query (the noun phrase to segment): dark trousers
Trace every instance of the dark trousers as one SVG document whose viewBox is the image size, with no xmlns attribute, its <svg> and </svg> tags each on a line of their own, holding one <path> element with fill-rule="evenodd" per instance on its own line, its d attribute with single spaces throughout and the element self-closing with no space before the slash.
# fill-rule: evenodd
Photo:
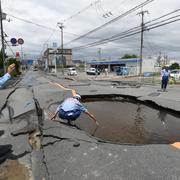
<svg viewBox="0 0 180 180">
<path fill-rule="evenodd" d="M 168 82 L 168 77 L 162 77 L 162 80 L 161 89 L 166 90 L 166 89 Z"/>
<path fill-rule="evenodd" d="M 74 121 L 75 120 L 80 116 L 81 112 L 80 110 L 69 111 L 65 111 L 62 109 L 61 108 L 59 112 L 59 116 L 62 120 L 63 119 L 70 121 Z"/>
</svg>

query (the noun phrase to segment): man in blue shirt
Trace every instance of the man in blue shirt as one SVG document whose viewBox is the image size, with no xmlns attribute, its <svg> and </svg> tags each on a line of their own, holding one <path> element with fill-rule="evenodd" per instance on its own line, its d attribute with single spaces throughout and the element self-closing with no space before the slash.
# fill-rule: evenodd
<svg viewBox="0 0 180 180">
<path fill-rule="evenodd" d="M 11 74 L 14 70 L 15 68 L 15 64 L 14 63 L 10 65 L 9 64 L 7 72 L 4 76 L 0 77 L 0 88 L 2 88 L 5 83 L 10 79 L 11 75 Z"/>
<path fill-rule="evenodd" d="M 170 74 L 170 69 L 169 71 L 167 64 L 165 67 L 161 72 L 162 80 L 161 87 L 162 91 L 166 91 L 166 88 L 169 80 Z"/>
<path fill-rule="evenodd" d="M 75 121 L 80 115 L 82 111 L 83 112 L 88 115 L 91 119 L 93 119 L 97 126 L 99 126 L 99 124 L 97 120 L 95 119 L 94 115 L 93 115 L 78 101 L 82 98 L 81 97 L 79 94 L 75 94 L 72 98 L 68 98 L 63 101 L 63 103 L 58 106 L 56 111 L 52 118 L 51 119 L 51 120 L 55 120 L 55 119 L 58 113 L 59 118 L 63 119 L 68 120 L 69 125 L 71 121 Z"/>
</svg>

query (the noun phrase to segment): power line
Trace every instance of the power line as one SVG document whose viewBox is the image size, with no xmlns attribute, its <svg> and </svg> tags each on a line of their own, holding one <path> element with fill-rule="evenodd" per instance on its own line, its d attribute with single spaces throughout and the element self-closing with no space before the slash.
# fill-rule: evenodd
<svg viewBox="0 0 180 180">
<path fill-rule="evenodd" d="M 95 1 L 95 2 L 90 4 L 81 10 L 76 13 L 72 15 L 66 19 L 61 22 L 65 23 L 67 21 L 72 19 L 80 14 L 88 9 L 94 5 L 95 5 L 100 1 L 99 0 Z"/>
<path fill-rule="evenodd" d="M 32 21 L 25 19 L 24 19 L 20 17 L 15 16 L 11 14 L 6 13 L 7 15 L 13 18 L 17 19 L 26 23 L 34 25 L 44 29 L 49 30 L 54 32 L 55 31 L 60 32 L 60 30 L 46 26 L 45 26 L 41 24 L 36 23 Z M 74 33 L 68 32 L 63 32 L 69 34 L 70 34 L 77 37 L 78 36 L 80 35 Z"/>
<path fill-rule="evenodd" d="M 27 23 L 35 25 L 44 29 L 50 30 L 53 31 L 51 30 L 55 31 L 53 30 L 57 31 L 59 30 L 46 26 L 45 26 L 41 24 L 36 23 L 29 20 L 24 19 L 10 14 L 5 13 L 7 14 L 7 15 L 14 18 Z"/>
<path fill-rule="evenodd" d="M 143 7 L 151 2 L 155 1 L 153 0 L 146 0 L 146 1 L 138 5 L 122 14 L 113 19 L 98 27 L 90 31 L 83 35 L 79 36 L 79 37 L 74 39 L 67 43 L 65 43 L 66 45 L 78 40 L 86 36 L 99 30 L 105 27 L 110 24 L 115 22 L 120 19 L 137 10 L 138 10 L 138 9 Z"/>
<path fill-rule="evenodd" d="M 76 47 L 71 49 L 75 49 L 75 50 L 91 47 L 96 46 L 102 44 L 109 43 L 107 42 L 115 41 L 121 39 L 137 34 L 141 32 L 140 25 L 139 27 L 135 27 L 121 33 L 117 35 L 115 35 L 109 38 L 103 39 L 102 40 L 87 44 L 87 45 Z M 180 15 L 178 15 L 173 17 L 172 17 L 165 20 L 160 21 L 155 23 L 150 24 L 148 27 L 144 28 L 144 31 L 148 31 L 152 29 L 153 29 L 169 24 L 180 20 L 180 18 L 178 18 L 176 17 L 179 17 Z M 176 18 L 178 19 L 172 19 L 175 18 Z"/>
</svg>

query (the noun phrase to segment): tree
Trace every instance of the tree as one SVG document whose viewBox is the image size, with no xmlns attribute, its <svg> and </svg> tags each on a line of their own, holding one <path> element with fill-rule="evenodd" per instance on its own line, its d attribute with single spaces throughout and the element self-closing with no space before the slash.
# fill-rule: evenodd
<svg viewBox="0 0 180 180">
<path fill-rule="evenodd" d="M 134 54 L 126 54 L 121 58 L 124 59 L 137 58 L 138 56 Z"/>
<path fill-rule="evenodd" d="M 178 63 L 174 63 L 172 64 L 171 64 L 169 68 L 172 70 L 175 69 L 179 69 L 180 67 L 180 65 Z"/>
</svg>

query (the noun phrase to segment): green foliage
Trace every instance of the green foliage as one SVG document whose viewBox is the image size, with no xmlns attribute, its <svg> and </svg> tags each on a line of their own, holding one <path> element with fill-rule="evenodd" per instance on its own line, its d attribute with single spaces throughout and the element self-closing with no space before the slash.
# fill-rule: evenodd
<svg viewBox="0 0 180 180">
<path fill-rule="evenodd" d="M 79 68 L 84 68 L 86 66 L 83 64 L 79 64 Z"/>
<path fill-rule="evenodd" d="M 138 56 L 134 54 L 126 54 L 121 58 L 124 59 L 137 58 Z"/>
<path fill-rule="evenodd" d="M 0 77 L 1 77 L 5 74 L 3 72 L 0 72 Z"/>
<path fill-rule="evenodd" d="M 172 63 L 170 67 L 169 67 L 171 70 L 176 69 L 180 69 L 180 65 L 177 63 L 173 63 L 173 65 Z"/>
</svg>

